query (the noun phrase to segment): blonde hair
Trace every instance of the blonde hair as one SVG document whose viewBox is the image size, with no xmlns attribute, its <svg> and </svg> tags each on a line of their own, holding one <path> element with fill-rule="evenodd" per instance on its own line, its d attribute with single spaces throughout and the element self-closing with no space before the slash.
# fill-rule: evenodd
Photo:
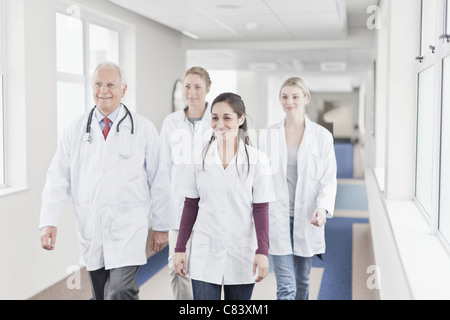
<svg viewBox="0 0 450 320">
<path fill-rule="evenodd" d="M 199 75 L 202 78 L 206 85 L 206 89 L 209 90 L 211 87 L 212 83 L 209 73 L 203 68 L 198 66 L 194 66 L 187 70 L 185 74 L 185 77 L 191 74 Z"/>
<path fill-rule="evenodd" d="M 281 87 L 279 95 L 280 100 L 283 87 L 290 86 L 296 88 L 302 91 L 302 92 L 308 100 L 308 103 L 311 99 L 311 96 L 310 91 L 306 84 L 304 80 L 298 77 L 292 77 L 286 80 L 285 80 Z"/>
</svg>

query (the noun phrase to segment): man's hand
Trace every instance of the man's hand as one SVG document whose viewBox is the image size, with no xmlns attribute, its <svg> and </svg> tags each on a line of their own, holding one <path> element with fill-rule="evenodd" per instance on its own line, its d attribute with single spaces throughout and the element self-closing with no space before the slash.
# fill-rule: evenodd
<svg viewBox="0 0 450 320">
<path fill-rule="evenodd" d="M 167 245 L 168 241 L 168 232 L 152 231 L 151 244 L 151 250 L 155 252 L 159 252 L 160 251 Z"/>
<path fill-rule="evenodd" d="M 49 251 L 54 250 L 56 241 L 57 232 L 57 228 L 55 227 L 45 227 L 41 232 L 40 239 L 42 248 Z"/>
</svg>

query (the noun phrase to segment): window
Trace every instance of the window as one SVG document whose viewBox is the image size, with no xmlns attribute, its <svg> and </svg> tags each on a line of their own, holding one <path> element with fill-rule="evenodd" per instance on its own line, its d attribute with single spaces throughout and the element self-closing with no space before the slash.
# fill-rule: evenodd
<svg viewBox="0 0 450 320">
<path fill-rule="evenodd" d="M 450 94 L 448 89 L 443 91 L 442 111 L 441 154 L 440 183 L 440 203 L 439 228 L 442 234 L 447 241 L 450 242 L 450 197 L 449 199 L 450 191 L 450 168 L 448 164 L 450 163 Z M 444 59 L 443 78 L 443 88 L 449 88 L 450 84 L 450 55 Z"/>
<path fill-rule="evenodd" d="M 424 1 L 422 0 L 422 19 L 421 42 L 421 55 L 424 56 L 432 51 L 431 47 L 435 47 L 436 43 L 435 38 L 436 40 L 436 9 L 437 9 L 436 5 L 438 0 L 428 0 Z"/>
<path fill-rule="evenodd" d="M 208 95 L 206 100 L 211 104 L 215 98 L 219 95 L 224 92 L 237 92 L 237 75 L 236 71 L 230 70 L 211 70 L 208 71 L 212 81 L 213 85 Z"/>
<path fill-rule="evenodd" d="M 106 61 L 119 62 L 119 33 L 104 27 L 90 23 L 89 26 L 89 39 L 90 65 L 89 74 L 92 74 L 97 66 L 102 62 Z"/>
<path fill-rule="evenodd" d="M 6 183 L 5 178 L 5 169 L 4 138 L 4 120 L 3 91 L 3 75 L 0 75 L 0 188 L 5 186 Z"/>
<path fill-rule="evenodd" d="M 447 4 L 446 21 L 446 34 L 449 35 L 450 35 L 450 1 L 447 1 L 446 6 Z"/>
<path fill-rule="evenodd" d="M 5 175 L 5 159 L 4 136 L 4 109 L 3 88 L 3 40 L 3 20 L 2 13 L 3 15 L 2 1 L 0 0 L 0 188 L 5 187 L 6 182 Z"/>
<path fill-rule="evenodd" d="M 450 172 L 448 164 L 450 160 L 450 94 L 449 90 L 450 86 L 450 45 L 449 40 L 444 37 L 440 37 L 441 40 L 439 48 L 437 60 L 442 66 L 442 79 L 441 90 L 442 94 L 441 117 L 441 125 L 440 160 L 440 170 L 439 177 L 440 181 L 439 214 L 439 231 L 450 245 L 450 200 L 449 196 L 450 192 Z M 450 0 L 446 0 L 445 20 L 446 24 L 445 28 L 440 29 L 445 31 L 446 36 L 450 35 Z"/>
<path fill-rule="evenodd" d="M 434 90 L 435 68 L 432 66 L 419 73 L 418 111 L 417 122 L 417 144 L 416 167 L 416 197 L 428 215 L 431 215 L 432 199 L 432 183 L 433 169 L 432 165 L 433 145 L 433 130 Z"/>
<path fill-rule="evenodd" d="M 423 59 L 419 60 L 417 64 L 418 81 L 417 120 L 416 179 L 416 198 L 429 217 L 433 230 L 438 231 L 447 244 L 450 249 L 450 191 L 450 146 L 450 80 L 450 43 L 445 35 L 449 35 L 450 5 L 450 0 L 422 0 L 422 26 L 420 51 Z"/>
<path fill-rule="evenodd" d="M 120 36 L 119 31 L 113 29 L 102 25 L 102 21 L 93 23 L 94 17 L 83 14 L 80 9 L 71 6 L 65 12 L 63 8 L 56 15 L 57 37 L 57 85 L 58 139 L 60 138 L 65 127 L 78 116 L 82 114 L 94 105 L 90 81 L 90 77 L 98 64 L 105 61 L 110 61 L 119 64 Z M 108 21 L 103 21 L 104 25 L 108 25 Z"/>
</svg>

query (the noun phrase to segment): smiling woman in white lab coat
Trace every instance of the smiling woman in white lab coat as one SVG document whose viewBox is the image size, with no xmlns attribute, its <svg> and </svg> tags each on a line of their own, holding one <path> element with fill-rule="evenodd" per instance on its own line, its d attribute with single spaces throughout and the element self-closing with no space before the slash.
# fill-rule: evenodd
<svg viewBox="0 0 450 320">
<path fill-rule="evenodd" d="M 206 101 L 206 96 L 209 92 L 212 83 L 208 72 L 202 67 L 195 66 L 186 71 L 183 83 L 184 98 L 187 104 L 185 108 L 167 116 L 162 126 L 161 133 L 161 169 L 168 175 L 171 184 L 174 206 L 174 211 L 170 213 L 169 248 L 168 264 L 172 290 L 174 298 L 178 300 L 192 300 L 192 288 L 189 276 L 181 277 L 176 274 L 173 261 L 185 196 L 180 193 L 180 186 L 183 182 L 183 173 L 187 166 L 194 165 L 195 159 L 200 158 L 203 149 L 211 137 L 211 114 L 210 107 Z M 187 255 L 190 251 L 190 242 L 187 242 Z"/>
<path fill-rule="evenodd" d="M 277 300 L 308 299 L 311 263 L 313 256 L 325 253 L 325 244 L 324 227 L 326 219 L 333 216 L 337 184 L 336 175 L 336 161 L 332 134 L 321 126 L 309 120 L 305 113 L 305 107 L 309 102 L 311 97 L 308 88 L 302 79 L 293 76 L 283 83 L 280 93 L 280 100 L 286 116 L 283 121 L 270 127 L 260 135 L 259 148 L 268 155 L 270 159 L 277 201 L 270 204 L 269 212 L 270 220 L 270 254 L 272 255 L 277 283 Z"/>
<path fill-rule="evenodd" d="M 194 300 L 213 300 L 221 298 L 222 285 L 224 285 L 225 299 L 242 300 L 250 300 L 255 282 L 259 282 L 267 275 L 269 266 L 268 259 L 268 203 L 274 200 L 274 193 L 270 173 L 270 167 L 266 155 L 249 145 L 244 102 L 237 94 L 225 93 L 218 96 L 212 104 L 211 124 L 214 134 L 204 153 L 202 162 L 197 164 L 193 170 L 186 173 L 184 187 L 186 198 L 178 238 L 174 263 L 178 274 L 185 275 L 187 267 L 187 257 L 185 251 L 185 245 L 195 222 L 189 266 L 192 281 Z"/>
<path fill-rule="evenodd" d="M 111 63 L 103 63 L 94 71 L 93 91 L 96 108 L 75 120 L 65 131 L 47 174 L 47 180 L 43 191 L 40 223 L 42 248 L 54 251 L 57 232 L 58 221 L 70 197 L 72 197 L 80 245 L 80 263 L 86 267 L 90 275 L 94 299 L 138 299 L 139 289 L 136 280 L 138 266 L 147 264 L 146 247 L 149 228 L 149 213 L 151 209 L 153 227 L 151 246 L 153 250 L 158 251 L 167 243 L 168 220 L 166 216 L 171 209 L 170 188 L 168 180 L 164 180 L 164 176 L 158 174 L 159 150 L 159 136 L 155 127 L 148 119 L 127 110 L 121 102 L 127 88 L 119 67 Z"/>
</svg>

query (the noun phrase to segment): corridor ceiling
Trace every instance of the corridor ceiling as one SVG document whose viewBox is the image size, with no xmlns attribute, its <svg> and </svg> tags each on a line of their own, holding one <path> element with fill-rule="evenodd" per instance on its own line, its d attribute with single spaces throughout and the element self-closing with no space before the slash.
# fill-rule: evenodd
<svg viewBox="0 0 450 320">
<path fill-rule="evenodd" d="M 187 66 L 200 64 L 210 70 L 248 70 L 256 72 L 271 72 L 283 75 L 301 75 L 308 76 L 316 91 L 349 91 L 358 86 L 361 78 L 365 72 L 373 66 L 374 60 L 375 29 L 373 23 L 377 8 L 378 0 L 163 0 L 109 0 L 114 3 L 187 35 L 182 42 L 187 54 Z"/>
</svg>

